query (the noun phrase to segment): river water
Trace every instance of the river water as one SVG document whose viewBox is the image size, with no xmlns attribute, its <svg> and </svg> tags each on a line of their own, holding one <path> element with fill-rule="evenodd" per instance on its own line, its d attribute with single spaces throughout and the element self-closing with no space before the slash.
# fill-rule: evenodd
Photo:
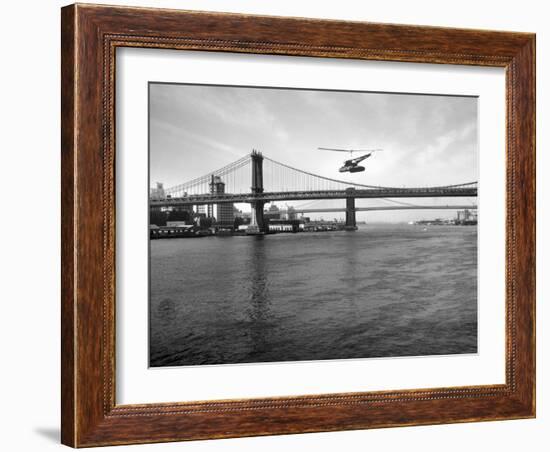
<svg viewBox="0 0 550 452">
<path fill-rule="evenodd" d="M 355 232 L 325 232 L 269 235 L 264 237 L 242 236 L 151 240 L 150 285 L 150 366 L 167 366 L 428 355 L 470 353 L 477 353 L 477 226 L 423 226 L 385 225 L 363 225 Z"/>
</svg>

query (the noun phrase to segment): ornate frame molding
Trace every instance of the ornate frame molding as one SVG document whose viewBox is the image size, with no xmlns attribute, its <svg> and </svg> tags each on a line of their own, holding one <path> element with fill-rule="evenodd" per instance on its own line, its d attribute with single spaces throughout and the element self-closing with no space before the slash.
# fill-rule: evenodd
<svg viewBox="0 0 550 452">
<path fill-rule="evenodd" d="M 62 442 L 73 447 L 336 430 L 534 417 L 535 411 L 535 37 L 531 34 L 256 16 L 84 5 L 77 4 L 62 8 L 62 402 Z M 116 54 L 117 47 L 135 47 L 291 55 L 506 67 L 507 142 L 506 297 L 506 384 L 498 385 L 254 399 L 138 405 L 116 405 L 115 400 L 115 128 L 114 98 Z"/>
</svg>

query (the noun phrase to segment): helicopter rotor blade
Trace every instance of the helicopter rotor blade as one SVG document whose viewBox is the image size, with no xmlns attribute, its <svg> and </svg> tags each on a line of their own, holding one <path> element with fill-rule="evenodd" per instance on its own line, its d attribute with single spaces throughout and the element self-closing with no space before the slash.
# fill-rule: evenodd
<svg viewBox="0 0 550 452">
<path fill-rule="evenodd" d="M 332 148 L 318 147 L 318 150 L 323 150 L 341 152 L 376 152 L 383 151 L 383 149 L 352 149 Z"/>
<path fill-rule="evenodd" d="M 353 151 L 348 149 L 330 148 L 318 147 L 318 150 L 337 151 L 335 152 L 353 152 Z"/>
</svg>

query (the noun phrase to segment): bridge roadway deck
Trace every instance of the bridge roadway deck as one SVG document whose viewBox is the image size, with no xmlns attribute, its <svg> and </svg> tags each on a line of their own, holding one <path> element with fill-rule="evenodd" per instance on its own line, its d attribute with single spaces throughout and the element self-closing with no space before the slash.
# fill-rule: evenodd
<svg viewBox="0 0 550 452">
<path fill-rule="evenodd" d="M 281 201 L 335 199 L 345 199 L 349 197 L 358 199 L 365 198 L 414 198 L 437 197 L 477 197 L 477 188 L 468 187 L 464 188 L 457 187 L 426 188 L 410 189 L 405 188 L 377 189 L 357 189 L 352 191 L 340 190 L 310 191 L 280 192 L 266 192 L 259 194 L 246 193 L 242 194 L 213 194 L 191 195 L 180 198 L 170 198 L 159 200 L 150 200 L 150 207 L 170 207 L 226 203 L 252 203 L 260 201 L 266 202 Z"/>
</svg>

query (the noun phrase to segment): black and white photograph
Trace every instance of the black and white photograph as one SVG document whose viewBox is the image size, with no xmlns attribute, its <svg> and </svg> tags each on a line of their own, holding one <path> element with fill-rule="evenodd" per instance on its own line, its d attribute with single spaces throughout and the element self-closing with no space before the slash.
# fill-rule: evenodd
<svg viewBox="0 0 550 452">
<path fill-rule="evenodd" d="M 478 351 L 477 257 L 478 99 L 473 96 L 460 96 L 163 83 L 149 83 L 149 219 L 150 261 L 149 364 L 154 367 L 472 354 Z"/>
<path fill-rule="evenodd" d="M 10 452 L 44 452 L 103 447 L 142 452 L 217 452 L 346 451 L 462 452 L 482 448 L 498 452 L 547 452 L 550 425 L 549 338 L 543 323 L 550 318 L 549 292 L 550 208 L 549 153 L 550 129 L 543 125 L 550 112 L 550 30 L 544 2 L 412 2 L 187 0 L 132 0 L 71 2 L 30 0 L 3 4 L 3 164 L 7 203 L 3 229 L 2 405 L 5 419 L 0 449 Z"/>
</svg>

